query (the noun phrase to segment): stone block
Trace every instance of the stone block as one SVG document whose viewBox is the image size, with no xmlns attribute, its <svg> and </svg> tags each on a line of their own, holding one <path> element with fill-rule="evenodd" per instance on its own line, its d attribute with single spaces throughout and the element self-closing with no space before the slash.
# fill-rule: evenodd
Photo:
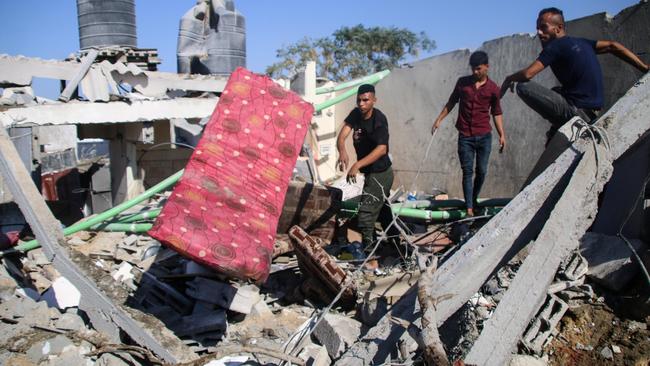
<svg viewBox="0 0 650 366">
<path fill-rule="evenodd" d="M 327 314 L 315 329 L 313 334 L 322 346 L 326 348 L 328 353 L 331 358 L 335 359 L 344 353 L 347 348 L 356 342 L 361 333 L 361 323 L 348 317 L 334 314 Z"/>
</svg>

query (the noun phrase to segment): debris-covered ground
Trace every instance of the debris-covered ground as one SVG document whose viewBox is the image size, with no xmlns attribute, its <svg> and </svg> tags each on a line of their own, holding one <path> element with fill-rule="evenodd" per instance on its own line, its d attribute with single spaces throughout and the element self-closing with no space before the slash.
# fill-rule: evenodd
<svg viewBox="0 0 650 366">
<path fill-rule="evenodd" d="M 330 365 L 377 322 L 385 311 L 417 283 L 420 275 L 412 248 L 434 252 L 442 264 L 486 222 L 486 218 L 452 224 L 424 225 L 426 232 L 417 234 L 413 230 L 422 231 L 422 224 L 401 222 L 404 234 L 399 245 L 385 244 L 361 267 L 368 252 L 360 251 L 356 240 L 360 238 L 353 225 L 343 225 L 337 239 L 323 246 L 329 261 L 353 280 L 354 295 L 337 302 L 311 334 L 296 345 L 291 342 L 314 314 L 328 306 L 334 294 L 326 288 L 327 277 L 314 276 L 314 267 L 305 264 L 306 258 L 289 249 L 277 250 L 269 279 L 260 286 L 232 280 L 217 272 L 182 257 L 145 234 L 100 231 L 94 232 L 82 231 L 67 237 L 67 248 L 75 264 L 116 304 L 170 349 L 192 353 L 195 366 L 227 356 L 238 355 L 237 362 L 249 361 L 258 364 L 279 364 L 284 361 L 300 364 Z M 3 330 L 1 360 L 5 365 L 62 365 L 66 364 L 147 365 L 162 362 L 156 355 L 124 337 L 118 344 L 94 330 L 87 317 L 79 308 L 78 294 L 66 279 L 60 276 L 39 247 L 23 257 L 11 256 L 3 258 L 0 312 Z M 575 252 L 562 266 L 556 277 L 557 292 L 551 297 L 566 304 L 561 313 L 557 306 L 537 321 L 538 327 L 521 341 L 519 362 L 539 362 L 552 365 L 597 364 L 646 365 L 650 357 L 650 335 L 647 312 L 623 312 L 625 298 L 585 281 L 586 266 L 582 257 Z M 521 264 L 518 255 L 488 280 L 480 290 L 441 329 L 441 336 L 450 361 L 463 359 L 505 293 Z M 393 361 L 405 364 L 423 364 L 422 353 L 407 347 L 393 356 Z M 286 237 L 278 236 L 276 248 L 287 246 Z M 618 304 L 617 313 L 609 308 L 608 301 Z M 636 281 L 632 286 L 643 289 L 643 281 Z M 419 243 L 411 248 L 407 241 Z M 636 289 L 626 290 L 633 295 Z"/>
</svg>

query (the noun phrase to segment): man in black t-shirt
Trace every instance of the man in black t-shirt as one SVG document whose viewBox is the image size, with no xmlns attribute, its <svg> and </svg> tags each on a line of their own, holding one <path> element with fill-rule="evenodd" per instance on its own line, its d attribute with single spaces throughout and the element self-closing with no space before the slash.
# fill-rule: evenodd
<svg viewBox="0 0 650 366">
<path fill-rule="evenodd" d="M 337 146 L 339 154 L 338 166 L 343 172 L 347 169 L 349 160 L 345 145 L 345 140 L 349 134 L 353 132 L 353 143 L 358 160 L 349 169 L 347 175 L 348 182 L 356 182 L 356 177 L 361 171 L 365 176 L 364 185 L 358 212 L 358 224 L 364 246 L 368 247 L 374 243 L 374 229 L 375 223 L 380 215 L 382 226 L 386 229 L 392 218 L 390 206 L 386 200 L 389 195 L 394 178 L 390 160 L 388 156 L 389 146 L 389 134 L 386 116 L 379 110 L 374 107 L 376 100 L 374 85 L 364 84 L 358 88 L 357 97 L 357 108 L 353 109 L 346 118 L 337 140 Z"/>
<path fill-rule="evenodd" d="M 609 52 L 645 73 L 650 68 L 632 52 L 618 42 L 599 40 L 597 41 L 567 36 L 562 11 L 556 8 L 547 8 L 540 11 L 537 20 L 537 32 L 543 48 L 539 56 L 530 66 L 506 77 L 501 88 L 501 95 L 505 94 L 508 88 L 512 90 L 515 82 L 517 82 L 517 93 L 524 102 L 552 124 L 551 128 L 547 134 L 547 144 L 560 126 L 575 116 L 579 116 L 587 122 L 594 122 L 603 106 L 603 85 L 600 65 L 596 55 Z M 562 86 L 550 90 L 529 80 L 549 65 Z"/>
</svg>

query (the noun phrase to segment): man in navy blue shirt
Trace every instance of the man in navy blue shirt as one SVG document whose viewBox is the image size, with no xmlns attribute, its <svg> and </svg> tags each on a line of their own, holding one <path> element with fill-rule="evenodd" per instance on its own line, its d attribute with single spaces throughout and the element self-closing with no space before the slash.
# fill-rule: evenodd
<svg viewBox="0 0 650 366">
<path fill-rule="evenodd" d="M 603 106 L 603 86 L 601 69 L 596 54 L 610 53 L 635 67 L 644 73 L 648 72 L 649 66 L 641 60 L 632 52 L 618 42 L 601 40 L 595 41 L 566 35 L 563 14 L 558 8 L 547 8 L 540 11 L 537 20 L 537 32 L 543 48 L 539 56 L 530 66 L 506 77 L 501 87 L 501 96 L 517 82 L 517 93 L 526 104 L 550 122 L 552 126 L 547 135 L 547 144 L 560 126 L 576 115 L 588 122 L 594 122 Z M 530 80 L 549 65 L 562 86 L 550 90 Z"/>
</svg>

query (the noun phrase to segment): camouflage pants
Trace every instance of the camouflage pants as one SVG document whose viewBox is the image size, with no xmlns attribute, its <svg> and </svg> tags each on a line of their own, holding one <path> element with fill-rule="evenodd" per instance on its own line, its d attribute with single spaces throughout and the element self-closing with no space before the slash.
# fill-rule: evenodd
<svg viewBox="0 0 650 366">
<path fill-rule="evenodd" d="M 393 183 L 394 176 L 391 166 L 387 170 L 377 173 L 365 173 L 365 181 L 358 211 L 358 226 L 362 236 L 364 247 L 368 247 L 374 243 L 374 235 L 375 223 L 379 220 L 385 230 L 387 226 L 392 220 L 392 215 L 390 205 L 386 199 L 390 194 L 390 189 Z"/>
</svg>

